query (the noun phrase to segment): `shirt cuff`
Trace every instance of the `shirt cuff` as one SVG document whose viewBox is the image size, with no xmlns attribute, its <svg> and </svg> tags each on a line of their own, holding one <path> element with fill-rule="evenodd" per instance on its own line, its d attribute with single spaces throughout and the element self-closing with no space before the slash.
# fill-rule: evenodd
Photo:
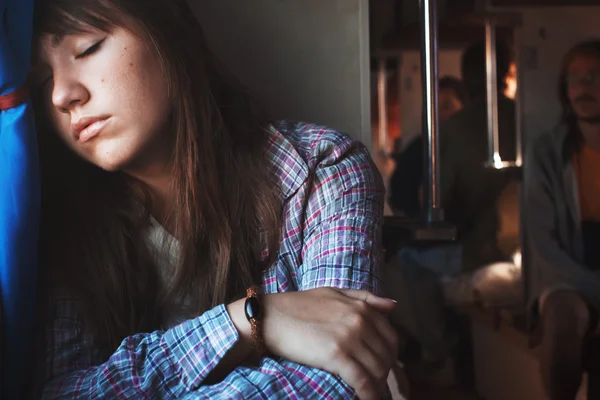
<svg viewBox="0 0 600 400">
<path fill-rule="evenodd" d="M 239 340 L 239 334 L 226 310 L 225 305 L 219 305 L 196 318 L 185 322 L 167 331 L 163 336 L 164 344 L 168 350 L 172 363 L 181 377 L 183 384 L 190 390 L 195 390 L 199 388 L 202 382 L 218 364 L 224 356 Z"/>
</svg>

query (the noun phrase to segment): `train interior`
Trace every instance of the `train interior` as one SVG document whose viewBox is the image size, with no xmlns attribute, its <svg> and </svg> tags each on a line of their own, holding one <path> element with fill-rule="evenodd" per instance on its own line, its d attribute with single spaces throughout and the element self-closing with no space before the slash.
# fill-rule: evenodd
<svg viewBox="0 0 600 400">
<path fill-rule="evenodd" d="M 531 344 L 527 329 L 528 267 L 527 237 L 523 233 L 522 199 L 523 171 L 528 166 L 527 147 L 537 136 L 553 128 L 562 114 L 556 88 L 561 61 L 570 47 L 583 40 L 600 37 L 600 4 L 595 0 L 258 0 L 247 2 L 236 0 L 201 1 L 189 0 L 216 54 L 255 94 L 275 117 L 326 124 L 360 140 L 368 147 L 390 193 L 392 176 L 398 167 L 397 157 L 421 136 L 422 166 L 421 213 L 415 217 L 395 208 L 386 198 L 383 240 L 385 247 L 384 278 L 387 294 L 400 304 L 391 319 L 403 338 L 399 360 L 403 368 L 395 377 L 396 399 L 427 399 L 546 400 L 538 367 L 539 350 Z M 405 276 L 404 265 L 418 255 L 433 264 L 455 257 L 456 228 L 445 219 L 438 192 L 444 173 L 439 171 L 441 115 L 453 106 L 447 104 L 439 84 L 444 77 L 462 81 L 461 56 L 472 43 L 485 42 L 486 83 L 488 88 L 485 117 L 488 124 L 481 134 L 489 144 L 484 154 L 472 155 L 487 162 L 487 168 L 506 170 L 511 179 L 494 203 L 499 215 L 497 241 L 502 259 L 465 270 L 458 259 L 457 273 L 439 278 Z M 420 332 L 434 332 L 438 328 L 418 316 L 429 311 L 421 295 L 435 283 L 435 293 L 443 298 L 445 312 L 452 312 L 455 331 L 450 356 L 429 362 L 420 340 Z M 502 159 L 497 150 L 504 140 L 498 128 L 498 97 L 506 97 L 515 103 L 513 159 Z M 512 55 L 503 93 L 496 90 L 495 40 L 504 41 Z M 584 380 L 577 400 L 590 399 Z M 423 255 L 432 248 L 441 250 Z"/>
<path fill-rule="evenodd" d="M 488 1 L 437 1 L 436 28 L 437 76 L 439 80 L 449 77 L 461 79 L 461 55 L 473 41 L 501 40 L 509 44 L 513 55 L 503 93 L 492 94 L 512 99 L 516 105 L 516 150 L 512 159 L 499 159 L 491 147 L 483 159 L 498 168 L 513 169 L 513 178 L 496 201 L 499 219 L 497 241 L 504 260 L 479 266 L 476 270 L 442 281 L 445 303 L 467 319 L 466 344 L 452 361 L 422 382 L 417 377 L 412 382 L 409 398 L 504 399 L 546 399 L 539 371 L 539 349 L 531 343 L 528 327 L 527 302 L 529 294 L 527 238 L 523 231 L 523 219 L 520 213 L 524 180 L 521 171 L 527 167 L 526 147 L 540 134 L 553 128 L 561 114 L 557 90 L 557 79 L 561 62 L 566 52 L 576 43 L 600 36 L 596 22 L 600 16 L 600 8 L 591 2 L 531 1 Z M 427 69 L 422 64 L 429 61 L 423 54 L 428 49 L 422 2 L 385 2 L 371 2 L 371 29 L 373 152 L 390 191 L 391 179 L 398 164 L 396 154 L 402 154 L 421 133 L 431 131 L 431 124 L 427 125 L 426 107 L 432 100 L 428 95 Z M 416 300 L 410 298 L 412 280 L 405 282 L 395 273 L 404 268 L 401 258 L 395 257 L 399 244 L 390 238 L 392 256 L 387 259 L 386 272 L 401 300 L 396 323 L 401 327 L 420 322 L 413 315 L 428 308 L 406 305 Z M 490 102 L 489 83 L 495 79 L 488 76 L 488 143 L 503 140 L 502 133 L 498 134 L 494 100 Z M 388 237 L 401 236 L 402 214 L 387 203 Z M 596 398 L 599 394 L 588 394 L 585 375 L 577 399 Z M 440 85 L 438 116 L 441 121 L 444 109 L 442 89 Z M 494 58 L 488 47 L 486 55 L 489 76 Z M 430 140 L 424 140 L 424 154 L 431 160 Z M 431 227 L 431 214 L 424 214 L 420 220 Z M 431 170 L 426 170 L 425 182 L 433 185 Z M 421 332 L 413 326 L 409 331 Z"/>
</svg>

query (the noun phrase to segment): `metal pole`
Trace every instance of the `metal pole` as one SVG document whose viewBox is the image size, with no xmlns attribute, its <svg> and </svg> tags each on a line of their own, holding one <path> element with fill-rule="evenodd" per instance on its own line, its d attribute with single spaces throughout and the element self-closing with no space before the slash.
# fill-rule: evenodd
<svg viewBox="0 0 600 400">
<path fill-rule="evenodd" d="M 420 0 L 421 38 L 421 73 L 423 85 L 423 130 L 425 161 L 424 180 L 423 190 L 427 222 L 441 222 L 444 218 L 441 203 L 439 161 L 439 130 L 438 107 L 438 57 L 436 0 Z"/>
<path fill-rule="evenodd" d="M 516 93 L 515 97 L 516 101 L 516 151 L 515 165 L 518 167 L 522 167 L 522 159 L 523 145 L 522 141 L 523 123 L 523 106 L 524 102 L 523 93 L 521 85 L 522 82 L 521 77 L 523 73 L 521 67 L 520 42 L 516 38 L 515 49 L 515 62 L 516 72 L 515 76 L 516 82 Z"/>
<path fill-rule="evenodd" d="M 498 116 L 498 92 L 496 62 L 496 35 L 494 22 L 491 17 L 486 17 L 485 21 L 486 59 L 487 95 L 487 117 L 488 139 L 488 164 L 493 167 L 502 168 L 502 161 L 499 152 L 499 139 Z"/>
<path fill-rule="evenodd" d="M 387 139 L 388 135 L 387 118 L 387 85 L 386 62 L 386 56 L 380 56 L 378 62 L 379 62 L 378 75 L 378 108 L 379 130 L 378 134 L 379 138 L 379 153 L 387 151 Z"/>
</svg>

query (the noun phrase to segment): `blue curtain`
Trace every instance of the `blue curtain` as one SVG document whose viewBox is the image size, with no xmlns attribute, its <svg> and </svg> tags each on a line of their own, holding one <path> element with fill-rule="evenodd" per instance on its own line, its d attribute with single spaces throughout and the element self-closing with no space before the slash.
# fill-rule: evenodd
<svg viewBox="0 0 600 400">
<path fill-rule="evenodd" d="M 2 360 L 3 368 L 0 398 L 5 399 L 18 399 L 30 370 L 26 370 L 31 349 L 35 307 L 40 201 L 40 184 L 37 142 L 31 102 L 27 101 L 15 107 L 0 111 L 0 291 L 2 306 Z M 26 81 L 30 65 L 34 0 L 0 0 L 0 79 L 0 97 L 12 93 L 23 86 Z"/>
</svg>

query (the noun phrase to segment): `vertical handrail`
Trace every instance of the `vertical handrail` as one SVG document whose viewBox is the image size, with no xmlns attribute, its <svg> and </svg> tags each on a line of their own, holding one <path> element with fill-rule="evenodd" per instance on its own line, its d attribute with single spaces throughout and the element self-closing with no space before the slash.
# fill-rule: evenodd
<svg viewBox="0 0 600 400">
<path fill-rule="evenodd" d="M 444 217 L 441 203 L 439 161 L 439 129 L 438 106 L 438 51 L 437 28 L 437 0 L 420 0 L 421 56 L 421 73 L 423 85 L 423 116 L 424 160 L 424 174 L 423 197 L 425 205 L 425 218 L 428 223 L 443 221 Z"/>
<path fill-rule="evenodd" d="M 487 93 L 487 121 L 488 143 L 488 164 L 496 168 L 502 168 L 502 160 L 499 153 L 499 138 L 498 115 L 498 90 L 496 60 L 496 33 L 494 21 L 491 17 L 486 17 L 485 22 L 486 67 Z"/>
<path fill-rule="evenodd" d="M 379 67 L 378 68 L 378 80 L 377 89 L 378 99 L 378 112 L 379 128 L 378 130 L 379 146 L 380 153 L 385 153 L 387 150 L 387 139 L 388 135 L 387 118 L 387 83 L 386 58 L 383 54 L 378 60 Z"/>
<path fill-rule="evenodd" d="M 515 163 L 517 167 L 522 167 L 523 159 L 523 114 L 524 94 L 521 86 L 522 82 L 521 58 L 520 49 L 520 43 L 518 37 L 515 41 L 514 63 L 516 70 L 515 78 L 516 82 L 516 89 L 515 98 L 517 107 L 516 108 L 516 151 Z"/>
</svg>

